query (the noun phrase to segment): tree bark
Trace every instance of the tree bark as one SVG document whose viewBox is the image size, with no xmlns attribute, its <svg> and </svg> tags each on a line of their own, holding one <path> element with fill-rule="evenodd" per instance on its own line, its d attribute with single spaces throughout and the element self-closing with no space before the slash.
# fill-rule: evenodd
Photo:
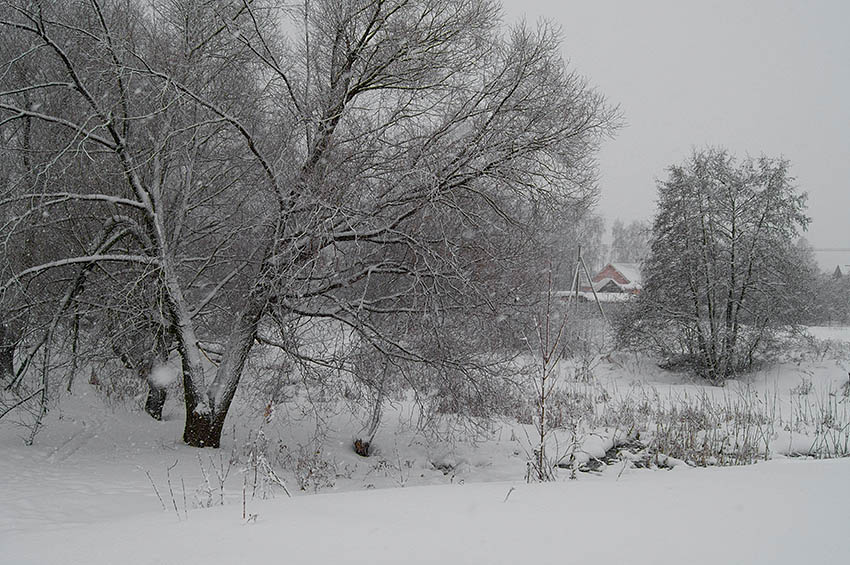
<svg viewBox="0 0 850 565">
<path fill-rule="evenodd" d="M 155 419 L 162 420 L 162 410 L 167 398 L 167 388 L 161 383 L 155 381 L 152 377 L 153 368 L 158 364 L 162 365 L 166 363 L 168 359 L 170 346 L 172 341 L 173 335 L 170 328 L 161 326 L 155 338 L 154 342 L 153 361 L 150 365 L 150 370 L 148 371 L 147 380 L 149 387 L 149 391 L 145 406 L 145 411 Z"/>
<path fill-rule="evenodd" d="M 149 381 L 149 390 L 145 405 L 145 411 L 152 417 L 157 420 L 162 420 L 162 412 L 167 396 L 167 389 L 157 387 Z"/>
<path fill-rule="evenodd" d="M 191 349 L 197 349 L 197 342 L 188 342 L 184 333 L 186 327 L 180 327 L 178 331 L 177 341 L 182 363 L 184 394 L 184 400 L 186 415 L 183 440 L 189 445 L 196 447 L 218 447 L 218 440 L 210 440 L 210 428 L 214 414 L 214 408 L 209 401 L 203 386 L 203 369 L 198 358 L 194 363 Z M 193 338 L 194 332 L 191 332 Z"/>
<path fill-rule="evenodd" d="M 186 393 L 186 420 L 183 439 L 189 446 L 219 448 L 225 420 L 242 374 L 245 363 L 255 340 L 259 323 L 265 309 L 265 302 L 253 296 L 238 318 L 228 341 L 221 364 L 217 370 L 215 378 L 206 392 L 206 405 L 201 405 Z"/>
<path fill-rule="evenodd" d="M 2 322 L 0 325 L 0 382 L 13 382 L 15 377 L 14 358 L 17 343 L 22 339 L 23 331 L 19 324 L 12 322 Z"/>
<path fill-rule="evenodd" d="M 69 373 L 68 381 L 66 389 L 68 393 L 72 392 L 74 382 L 78 366 L 79 324 L 80 320 L 79 311 L 75 308 L 72 325 L 72 337 L 71 360 L 71 367 Z"/>
<path fill-rule="evenodd" d="M 216 425 L 216 415 L 209 411 L 200 412 L 196 410 L 188 411 L 188 405 L 184 430 L 183 441 L 189 446 L 202 448 L 205 447 L 218 448 L 220 444 L 221 430 L 223 426 L 223 418 L 221 418 L 221 423 Z"/>
<path fill-rule="evenodd" d="M 0 382 L 10 381 L 14 379 L 14 359 L 15 345 L 3 343 L 0 346 Z"/>
</svg>

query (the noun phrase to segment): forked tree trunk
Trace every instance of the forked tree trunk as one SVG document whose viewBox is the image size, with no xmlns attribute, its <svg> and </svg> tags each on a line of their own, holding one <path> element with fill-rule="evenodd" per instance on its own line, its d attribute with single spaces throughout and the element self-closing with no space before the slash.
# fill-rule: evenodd
<svg viewBox="0 0 850 565">
<path fill-rule="evenodd" d="M 183 439 L 186 444 L 196 447 L 219 447 L 225 420 L 238 385 L 246 361 L 254 342 L 265 305 L 264 301 L 252 297 L 237 320 L 232 330 L 220 365 L 217 370 L 215 378 L 208 388 L 202 392 L 203 398 L 198 395 L 198 387 L 186 386 L 186 419 Z M 186 366 L 184 362 L 184 385 L 186 382 Z"/>
</svg>

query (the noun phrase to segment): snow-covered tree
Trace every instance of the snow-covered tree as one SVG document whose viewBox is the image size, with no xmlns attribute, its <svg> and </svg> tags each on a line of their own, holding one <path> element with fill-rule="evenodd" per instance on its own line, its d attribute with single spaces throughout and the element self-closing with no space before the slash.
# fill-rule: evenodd
<svg viewBox="0 0 850 565">
<path fill-rule="evenodd" d="M 581 77 L 565 68 L 556 34 L 547 26 L 500 31 L 498 6 L 487 1 L 425 0 L 317 0 L 298 5 L 280 2 L 91 2 L 66 6 L 13 1 L 3 8 L 0 24 L 21 48 L 4 61 L 11 69 L 26 65 L 40 72 L 23 76 L 0 93 L 0 123 L 6 127 L 27 119 L 62 136 L 45 166 L 62 180 L 39 184 L 28 201 L 16 187 L 11 199 L 41 211 L 62 202 L 87 203 L 89 237 L 72 253 L 15 271 L 7 287 L 53 269 L 103 272 L 103 266 L 117 265 L 158 285 L 182 364 L 186 409 L 185 442 L 195 446 L 218 446 L 225 418 L 263 320 L 272 316 L 283 327 L 303 327 L 303 322 L 336 324 L 386 356 L 430 367 L 431 383 L 473 379 L 482 358 L 468 338 L 516 294 L 513 273 L 521 273 L 538 210 L 586 201 L 595 190 L 593 156 L 601 136 L 610 132 L 616 116 Z M 210 377 L 202 361 L 201 341 L 221 340 L 221 361 Z M 294 336 L 284 336 L 287 353 L 307 362 L 314 360 Z M 48 101 L 63 100 L 59 105 L 26 103 L 23 92 Z"/>
<path fill-rule="evenodd" d="M 629 316 L 623 332 L 629 339 L 650 345 L 678 363 L 685 362 L 705 378 L 718 383 L 751 366 L 776 327 L 797 321 L 799 289 L 803 286 L 793 279 L 800 270 L 799 254 L 795 244 L 799 231 L 807 226 L 805 193 L 798 194 L 786 160 L 763 157 L 739 162 L 725 150 L 713 148 L 695 152 L 684 164 L 671 166 L 668 178 L 658 184 L 658 210 L 654 219 L 650 254 L 644 264 L 644 286 L 635 311 Z"/>
</svg>

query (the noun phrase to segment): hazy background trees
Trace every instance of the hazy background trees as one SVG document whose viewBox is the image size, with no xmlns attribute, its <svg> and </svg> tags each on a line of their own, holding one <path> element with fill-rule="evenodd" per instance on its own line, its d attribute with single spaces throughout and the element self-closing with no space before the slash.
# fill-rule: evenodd
<svg viewBox="0 0 850 565">
<path fill-rule="evenodd" d="M 577 223 L 597 192 L 593 157 L 600 140 L 616 126 L 616 112 L 561 60 L 558 35 L 546 25 L 501 30 L 498 6 L 490 2 L 327 0 L 296 5 L 274 2 L 93 1 L 70 4 L 6 2 L 2 8 L 4 82 L 0 92 L 0 118 L 5 150 L 39 157 L 6 176 L 2 201 L 8 250 L 27 250 L 19 263 L 9 261 L 2 294 L 39 284 L 45 330 L 29 344 L 28 355 L 43 347 L 69 351 L 58 336 L 78 334 L 77 306 L 83 305 L 84 326 L 124 328 L 149 335 L 142 342 L 154 344 L 167 332 L 181 362 L 186 411 L 185 442 L 198 446 L 217 446 L 227 412 L 261 328 L 270 327 L 279 349 L 302 365 L 350 367 L 337 350 L 318 355 L 310 337 L 335 331 L 393 361 L 393 371 L 428 393 L 475 396 L 485 390 L 496 357 L 497 323 L 540 288 L 544 243 L 556 216 Z M 85 331 L 73 359 L 104 341 Z M 42 389 L 65 375 L 43 362 Z M 203 347 L 216 349 L 218 366 L 206 362 Z M 28 224 L 38 225 L 39 237 L 27 242 Z"/>
<path fill-rule="evenodd" d="M 796 241 L 801 230 L 806 228 L 805 193 L 798 193 L 786 160 L 766 158 L 738 160 L 723 149 L 698 150 L 683 164 L 670 167 L 667 179 L 658 184 L 658 212 L 654 219 L 650 252 L 644 264 L 643 290 L 636 305 L 620 327 L 627 342 L 641 342 L 665 356 L 671 365 L 684 364 L 713 382 L 719 382 L 751 367 L 778 327 L 803 321 L 804 311 L 801 306 L 810 294 L 814 266 L 807 267 Z"/>
<path fill-rule="evenodd" d="M 607 258 L 607 247 L 603 242 L 606 229 L 604 219 L 594 211 L 589 202 L 586 206 L 578 206 L 555 215 L 549 219 L 550 223 L 544 230 L 549 234 L 546 241 L 546 264 L 551 265 L 553 289 L 563 291 L 570 290 L 573 280 L 579 248 L 583 259 L 592 274 L 604 265 Z M 541 280 L 545 280 L 549 273 L 541 273 Z"/>
<path fill-rule="evenodd" d="M 624 224 L 621 219 L 616 219 L 611 228 L 612 240 L 610 254 L 610 261 L 624 263 L 640 263 L 647 255 L 649 248 L 649 241 L 651 234 L 651 227 L 647 222 L 640 220 L 634 220 L 628 224 Z"/>
</svg>

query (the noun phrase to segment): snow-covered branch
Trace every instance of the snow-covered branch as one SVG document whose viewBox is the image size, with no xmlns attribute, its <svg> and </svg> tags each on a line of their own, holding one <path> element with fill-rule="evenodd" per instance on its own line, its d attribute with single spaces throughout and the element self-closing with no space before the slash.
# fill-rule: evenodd
<svg viewBox="0 0 850 565">
<path fill-rule="evenodd" d="M 22 278 L 31 275 L 36 275 L 45 271 L 52 269 L 70 265 L 83 264 L 89 264 L 103 262 L 125 262 L 149 265 L 158 265 L 159 262 L 157 258 L 142 255 L 120 254 L 94 254 L 84 256 L 65 258 L 45 263 L 22 270 L 0 287 L 0 293 L 10 287 Z"/>
</svg>

